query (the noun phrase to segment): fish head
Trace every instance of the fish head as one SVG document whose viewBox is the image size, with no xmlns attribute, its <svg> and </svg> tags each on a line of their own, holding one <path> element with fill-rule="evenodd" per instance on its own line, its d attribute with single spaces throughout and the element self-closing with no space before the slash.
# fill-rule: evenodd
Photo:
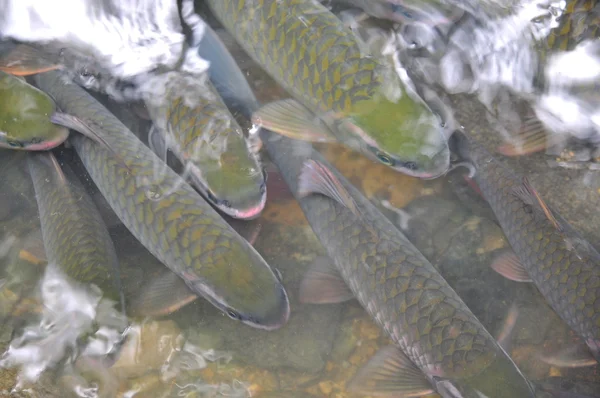
<svg viewBox="0 0 600 398">
<path fill-rule="evenodd" d="M 46 150 L 54 148 L 64 142 L 70 134 L 66 128 L 52 124 L 49 117 L 56 111 L 56 105 L 50 96 L 20 79 L 0 71 L 0 147 L 21 150 Z"/>
<path fill-rule="evenodd" d="M 338 122 L 336 128 L 343 130 L 343 134 L 348 140 L 349 145 L 357 149 L 372 160 L 376 161 L 407 175 L 426 179 L 439 177 L 448 171 L 450 164 L 450 153 L 446 136 L 440 119 L 426 107 L 405 95 L 397 101 L 392 101 L 382 96 L 359 102 L 347 116 Z"/>
<path fill-rule="evenodd" d="M 210 167 L 205 168 L 202 172 L 204 176 L 206 187 L 206 196 L 211 203 L 224 213 L 234 218 L 248 220 L 257 218 L 264 208 L 266 201 L 266 175 L 262 169 L 257 155 L 251 152 L 247 147 L 244 136 L 230 136 L 226 151 L 220 154 L 219 160 Z"/>
<path fill-rule="evenodd" d="M 194 279 L 188 275 L 182 275 L 192 290 L 206 299 L 228 316 L 252 327 L 267 330 L 276 330 L 285 324 L 289 318 L 290 312 L 289 300 L 279 273 L 275 273 L 248 243 L 239 244 L 234 242 L 216 263 L 203 265 L 204 271 L 201 279 Z"/>
<path fill-rule="evenodd" d="M 505 355 L 501 356 L 496 356 L 493 361 L 480 372 L 468 378 L 454 379 L 433 377 L 433 383 L 437 392 L 445 398 L 535 398 L 535 391 L 532 385 L 523 375 L 512 361 Z"/>
</svg>

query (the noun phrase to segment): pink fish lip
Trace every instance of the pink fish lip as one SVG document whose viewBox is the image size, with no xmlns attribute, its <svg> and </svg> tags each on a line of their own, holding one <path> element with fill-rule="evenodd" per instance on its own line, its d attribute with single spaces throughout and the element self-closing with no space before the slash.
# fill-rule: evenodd
<svg viewBox="0 0 600 398">
<path fill-rule="evenodd" d="M 34 151 L 42 151 L 52 149 L 60 145 L 65 141 L 63 140 L 55 140 L 53 141 L 46 141 L 39 143 L 29 145 L 25 147 L 24 148 L 24 149 Z"/>
<path fill-rule="evenodd" d="M 227 213 L 233 217 L 239 219 L 248 220 L 252 220 L 258 218 L 264 208 L 266 204 L 266 195 L 262 195 L 260 200 L 258 204 L 249 208 L 243 210 L 233 209 L 227 209 Z"/>
<path fill-rule="evenodd" d="M 0 144 L 0 147 L 14 150 L 31 151 L 44 151 L 52 149 L 62 144 L 66 139 L 67 138 L 63 139 L 49 140 L 33 144 L 28 144 L 21 147 L 15 147 L 3 144 Z"/>
</svg>

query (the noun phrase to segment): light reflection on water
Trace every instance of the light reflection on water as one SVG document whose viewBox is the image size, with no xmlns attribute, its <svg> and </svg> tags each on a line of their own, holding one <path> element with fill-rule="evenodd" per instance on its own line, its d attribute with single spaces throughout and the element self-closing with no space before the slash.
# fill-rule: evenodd
<svg viewBox="0 0 600 398">
<path fill-rule="evenodd" d="M 19 198 L 33 197 L 26 175 L 2 168 L 0 206 L 12 208 L 5 214 L 0 208 L 2 280 L 0 284 L 1 315 L 8 320 L 0 336 L 0 343 L 8 349 L 1 365 L 21 365 L 19 377 L 36 379 L 43 369 L 59 376 L 61 385 L 42 379 L 32 387 L 32 396 L 46 396 L 48 389 L 58 396 L 67 391 L 84 397 L 113 396 L 248 397 L 271 391 L 279 397 L 345 397 L 344 384 L 387 340 L 356 303 L 319 307 L 297 303 L 297 288 L 306 267 L 323 251 L 295 202 L 272 172 L 268 203 L 257 223 L 262 224 L 255 247 L 281 274 L 292 301 L 292 318 L 282 330 L 265 333 L 233 322 L 201 299 L 166 318 L 120 320 L 109 303 L 101 301 L 98 293 L 64 285 L 64 281 L 54 286 L 52 298 L 44 293 L 53 268 L 36 262 L 36 249 L 25 245 L 28 234 L 38 229 L 35 202 L 26 203 Z M 492 335 L 501 334 L 512 308 L 519 308 L 508 352 L 528 377 L 539 382 L 557 376 L 600 383 L 597 367 L 572 369 L 551 366 L 540 360 L 542 354 L 568 345 L 574 340 L 565 324 L 552 312 L 534 288 L 506 281 L 486 267 L 507 243 L 485 204 L 462 180 L 459 172 L 433 181 L 421 181 L 401 175 L 338 146 L 319 146 L 329 159 L 410 238 L 455 289 Z M 497 93 L 503 89 L 531 101 L 542 121 L 553 124 L 557 132 L 588 138 L 598 132 L 597 103 L 594 96 L 565 97 L 565 87 L 571 89 L 584 76 L 598 77 L 598 57 L 592 44 L 574 52 L 550 57 L 545 73 L 550 88 L 538 97 L 533 81 L 539 65 L 534 40 L 542 41 L 557 24 L 557 17 L 565 6 L 564 2 L 541 6 L 531 1 L 514 12 L 458 31 L 439 56 L 422 60 L 433 64 L 447 92 L 474 93 L 490 109 L 497 95 L 514 107 L 511 96 Z M 0 30 L 17 39 L 73 41 L 83 53 L 98 52 L 101 69 L 119 78 L 136 82 L 137 92 L 120 97 L 118 101 L 159 98 L 165 89 L 163 75 L 149 72 L 157 65 L 171 67 L 181 58 L 183 41 L 175 1 L 139 1 L 131 8 L 107 1 L 91 19 L 73 17 L 91 13 L 80 1 L 69 6 L 73 13 L 66 22 L 56 3 L 47 9 L 31 2 L 19 2 L 19 7 L 33 7 L 37 14 L 24 15 L 16 6 L 0 20 Z M 526 159 L 509 159 L 505 163 L 529 175 L 539 189 L 596 247 L 600 243 L 595 213 L 599 200 L 600 179 L 590 172 L 549 169 L 543 156 L 533 156 Z M 151 275 L 165 269 L 121 225 L 99 194 L 94 197 L 110 222 L 111 234 L 119 255 L 127 296 L 134 297 Z M 460 95 L 451 101 L 455 119 L 493 149 L 499 137 L 486 118 L 486 110 L 474 98 Z M 261 102 L 285 97 L 281 89 L 245 57 L 245 71 Z M 110 108 L 140 137 L 147 133 L 148 123 L 115 101 Z M 115 16 L 142 9 L 165 18 L 151 23 L 147 18 L 122 18 L 120 24 L 113 24 Z M 200 75 L 208 65 L 192 54 L 181 68 Z M 15 387 L 14 373 L 0 372 L 0 394 Z M 86 86 L 114 93 L 112 83 L 91 78 Z M 123 344 L 120 353 L 108 362 L 100 358 L 118 344 Z M 569 180 L 569 192 L 556 193 L 556 180 Z M 60 149 L 66 162 L 76 158 L 69 149 Z M 456 77 L 455 71 L 470 69 L 470 79 Z M 580 67 L 572 77 L 565 73 L 575 63 Z M 569 116 L 567 104 L 578 109 L 577 117 Z M 507 110 L 501 107 L 503 118 L 519 117 Z M 95 192 L 92 181 L 85 177 L 88 188 Z M 555 125 L 557 113 L 564 125 Z M 243 57 L 238 47 L 231 52 Z M 77 292 L 78 298 L 65 298 Z M 537 18 L 550 13 L 552 18 Z"/>
</svg>

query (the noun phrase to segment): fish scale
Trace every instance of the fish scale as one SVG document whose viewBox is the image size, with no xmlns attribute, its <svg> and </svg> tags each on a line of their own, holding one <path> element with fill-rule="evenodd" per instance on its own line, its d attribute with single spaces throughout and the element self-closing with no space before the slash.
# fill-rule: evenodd
<svg viewBox="0 0 600 398">
<path fill-rule="evenodd" d="M 108 291 L 114 298 L 120 297 L 123 308 L 124 304 L 120 289 L 119 265 L 113 243 L 97 209 L 77 178 L 69 169 L 64 170 L 67 177 L 63 180 L 62 171 L 56 169 L 58 164 L 52 164 L 51 153 L 30 154 L 28 160 L 29 168 L 36 194 L 45 252 L 50 264 L 55 264 L 68 276 L 80 282 L 97 284 Z M 108 287 L 106 283 L 114 283 L 115 288 Z"/>
<path fill-rule="evenodd" d="M 600 34 L 600 19 L 599 10 L 595 10 L 598 4 L 598 0 L 571 0 L 567 2 L 564 12 L 560 17 L 559 26 L 553 29 L 548 36 L 546 43 L 548 49 L 564 51 L 568 51 L 572 50 L 580 43 L 584 40 L 597 38 Z"/>
<path fill-rule="evenodd" d="M 281 6 L 275 1 L 240 2 L 219 1 L 218 14 L 226 25 L 249 39 L 242 43 L 244 47 L 252 46 L 251 53 L 257 56 L 262 65 L 273 65 L 273 75 L 282 86 L 317 110 L 327 112 L 331 110 L 340 111 L 350 111 L 354 101 L 367 98 L 380 90 L 384 69 L 380 64 L 371 58 L 365 58 L 352 34 L 344 29 L 340 29 L 340 22 L 333 14 L 326 12 L 318 5 L 305 1 L 290 1 L 288 6 Z M 254 24 L 246 22 L 255 18 L 261 19 L 264 23 Z M 288 15 L 298 15 L 294 22 L 289 23 Z M 307 41 L 314 42 L 313 46 L 304 46 Z M 341 90 L 342 86 L 347 86 L 348 90 Z M 213 9 L 215 2 L 211 2 Z"/>
<path fill-rule="evenodd" d="M 563 230 L 559 231 L 547 217 L 541 215 L 513 192 L 523 182 L 520 178 L 493 158 L 491 154 L 477 143 L 471 141 L 467 156 L 476 164 L 477 170 L 474 178 L 481 191 L 493 210 L 511 246 L 532 280 L 557 314 L 576 332 L 587 342 L 596 358 L 600 359 L 600 254 L 588 243 L 556 212 L 552 212 Z"/>
<path fill-rule="evenodd" d="M 63 76 L 50 72 L 36 76 L 39 87 L 50 94 L 64 111 L 98 128 L 117 156 L 93 141 L 78 135 L 73 136 L 73 144 L 86 169 L 116 214 L 137 239 L 158 259 L 183 279 L 191 289 L 225 312 L 238 311 L 240 314 L 230 315 L 254 326 L 269 329 L 281 326 L 289 317 L 289 304 L 286 293 L 276 276 L 256 250 L 234 231 L 193 189 L 171 170 L 117 119 L 87 93 L 75 84 L 65 82 Z"/>
<path fill-rule="evenodd" d="M 298 200 L 309 223 L 354 295 L 369 314 L 413 362 L 429 377 L 438 376 L 478 390 L 490 397 L 532 397 L 530 388 L 520 372 L 445 280 L 425 258 L 391 223 L 350 184 L 333 171 L 358 204 L 361 217 L 357 218 L 353 212 L 336 201 L 322 195 L 311 195 L 301 198 L 297 196 L 299 172 L 304 161 L 311 158 L 328 165 L 322 156 L 305 144 L 263 131 L 263 137 L 270 155 L 279 168 L 286 182 Z M 463 397 L 479 397 L 471 389 Z M 445 398 L 455 396 L 440 392 Z"/>
<path fill-rule="evenodd" d="M 258 112 L 255 122 L 266 128 L 276 129 L 272 126 L 277 124 L 277 133 L 318 141 L 335 139 L 372 159 L 409 175 L 430 178 L 440 175 L 447 170 L 449 162 L 447 143 L 439 118 L 420 100 L 407 91 L 397 72 L 389 62 L 372 56 L 350 30 L 332 13 L 315 0 L 207 0 L 211 10 L 247 53 L 277 81 L 302 107 L 294 102 L 290 117 L 290 102 L 282 109 Z"/>
</svg>

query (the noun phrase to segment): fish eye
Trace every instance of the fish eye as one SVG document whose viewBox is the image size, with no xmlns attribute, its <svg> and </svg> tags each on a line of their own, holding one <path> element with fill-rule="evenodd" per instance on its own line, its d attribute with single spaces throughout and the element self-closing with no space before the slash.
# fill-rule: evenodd
<svg viewBox="0 0 600 398">
<path fill-rule="evenodd" d="M 388 166 L 390 166 L 394 164 L 394 162 L 390 156 L 382 152 L 377 152 L 376 155 L 379 161 L 384 164 Z"/>
<path fill-rule="evenodd" d="M 19 148 L 23 147 L 22 143 L 21 143 L 17 141 L 7 141 L 7 143 L 10 147 Z"/>
<path fill-rule="evenodd" d="M 228 310 L 227 311 L 227 315 L 231 318 L 235 320 L 241 320 L 241 316 L 238 313 L 231 309 L 230 309 Z"/>
</svg>

